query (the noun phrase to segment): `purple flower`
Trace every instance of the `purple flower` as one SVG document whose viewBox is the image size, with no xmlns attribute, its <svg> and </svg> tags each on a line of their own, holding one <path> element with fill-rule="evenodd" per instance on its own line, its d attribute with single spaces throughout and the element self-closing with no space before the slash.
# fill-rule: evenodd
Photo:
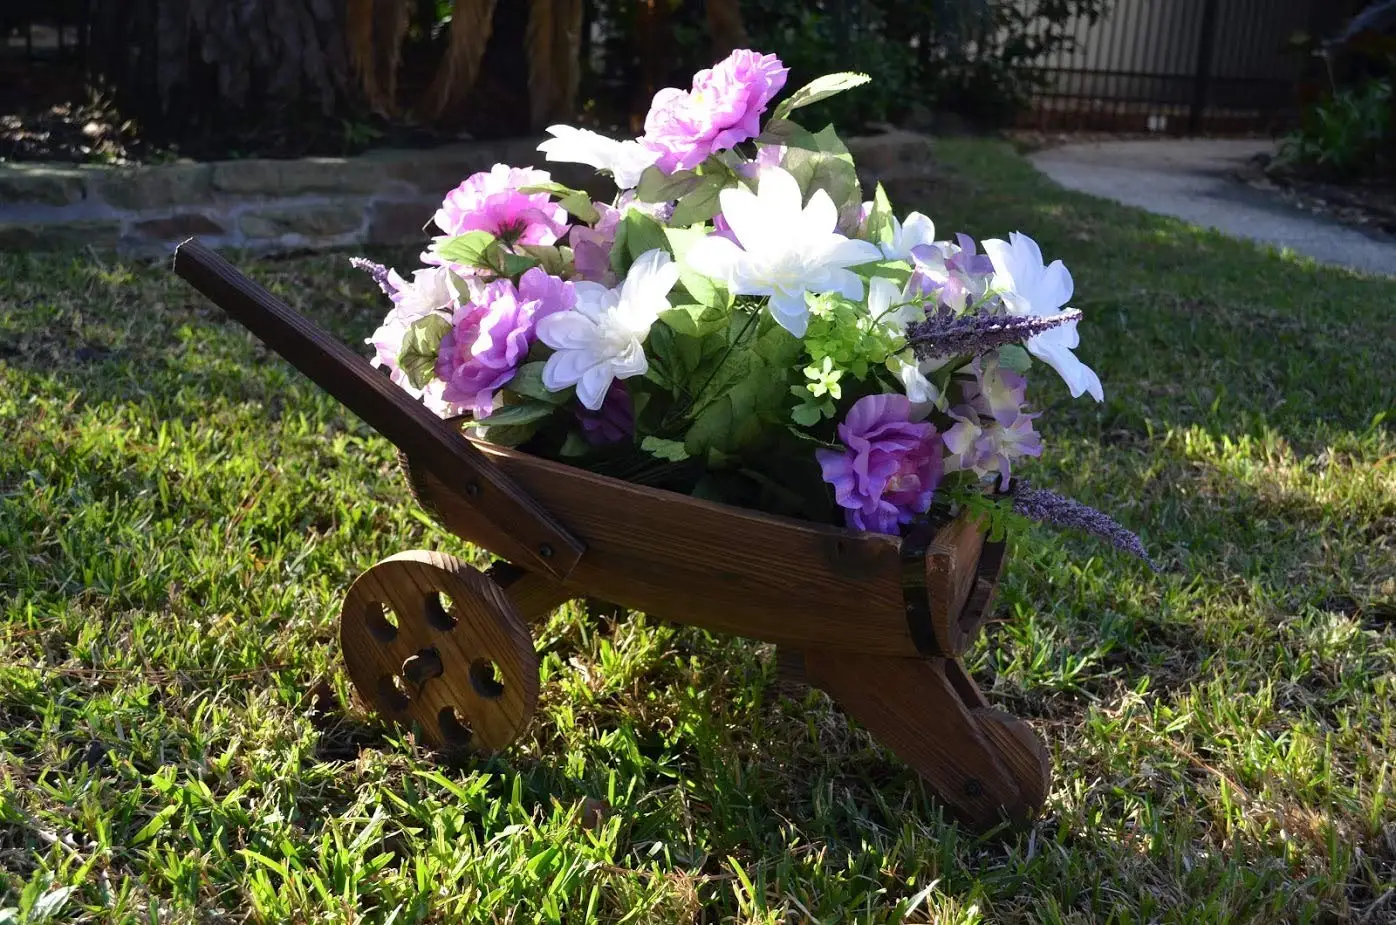
<svg viewBox="0 0 1396 925">
<path fill-rule="evenodd" d="M 946 311 L 958 314 L 984 297 L 994 272 L 992 262 L 988 256 L 977 253 L 977 247 L 972 237 L 957 233 L 955 245 L 949 242 L 917 246 L 911 250 L 915 266 L 912 279 L 912 289 L 926 296 L 933 296 Z"/>
<path fill-rule="evenodd" d="M 351 266 L 369 273 L 372 279 L 386 295 L 393 297 L 398 289 L 392 279 L 395 274 L 385 266 L 361 257 L 351 257 L 350 262 Z"/>
<path fill-rule="evenodd" d="M 1118 549 L 1140 558 L 1154 571 L 1160 571 L 1160 567 L 1149 555 L 1138 536 L 1107 515 L 1082 503 L 1047 490 L 1033 488 L 1022 481 L 1014 493 L 1013 506 L 1015 512 L 1030 519 L 1046 525 L 1079 529 L 1105 540 Z"/>
<path fill-rule="evenodd" d="M 997 353 L 976 357 L 967 369 L 971 376 L 956 379 L 960 385 L 964 399 L 982 418 L 992 419 L 1004 426 L 1010 426 L 1021 413 L 1026 401 L 1026 377 L 999 365 Z"/>
<path fill-rule="evenodd" d="M 759 134 L 759 120 L 768 103 L 784 86 L 788 71 L 776 56 L 739 49 L 710 69 L 701 70 L 695 75 L 690 92 L 668 87 L 656 93 L 646 119 L 642 144 L 660 155 L 656 165 L 665 173 L 697 166 L 713 152 L 730 148 Z"/>
<path fill-rule="evenodd" d="M 740 242 L 724 216 L 719 212 L 713 219 L 714 231 L 712 236 L 722 237 L 740 246 Z"/>
<path fill-rule="evenodd" d="M 978 356 L 1009 344 L 1020 343 L 1042 332 L 1078 319 L 1081 313 L 1073 308 L 1051 316 L 1019 316 L 995 314 L 987 310 L 958 315 L 945 302 L 945 288 L 940 292 L 941 306 L 929 314 L 925 321 L 910 325 L 907 331 L 908 341 L 919 358 L 926 359 L 955 356 Z"/>
<path fill-rule="evenodd" d="M 618 281 L 610 262 L 610 257 L 622 211 L 603 203 L 595 203 L 601 218 L 592 226 L 579 224 L 572 226 L 568 236 L 574 255 L 575 272 L 578 278 L 614 288 Z"/>
<path fill-rule="evenodd" d="M 547 315 L 572 308 L 575 303 L 575 292 L 572 284 L 550 276 L 536 267 L 524 272 L 517 289 L 508 280 L 499 280 L 482 286 L 479 294 L 457 308 L 452 319 L 452 329 L 443 337 L 437 362 L 436 375 L 445 383 L 440 398 L 443 402 L 470 412 L 478 418 L 487 416 L 493 409 L 495 391 L 510 382 L 535 339 L 536 322 Z"/>
<path fill-rule="evenodd" d="M 551 245 L 567 232 L 566 209 L 551 201 L 547 193 L 521 194 L 519 188 L 551 182 L 549 172 L 528 168 L 514 168 L 497 163 L 491 171 L 474 174 L 449 193 L 434 216 L 435 223 L 446 236 L 457 236 L 473 230 L 488 231 L 508 245 Z"/>
<path fill-rule="evenodd" d="M 593 411 L 579 404 L 574 410 L 586 441 L 595 446 L 611 445 L 632 439 L 635 431 L 633 403 L 624 384 L 619 380 L 614 380 L 606 394 L 599 410 Z"/>
<path fill-rule="evenodd" d="M 956 422 L 943 437 L 948 453 L 944 465 L 946 471 L 971 471 L 981 477 L 997 475 L 1003 488 L 1007 488 L 1011 479 L 1013 462 L 1024 457 L 1040 457 L 1043 447 L 1032 423 L 1040 413 L 1028 413 L 1025 404 L 1026 379 L 1014 372 L 1000 368 L 995 353 L 974 361 L 969 368 L 974 378 L 955 377 L 965 402 L 948 412 Z"/>
<path fill-rule="evenodd" d="M 837 430 L 846 450 L 821 449 L 815 452 L 825 480 L 834 487 L 836 502 L 844 508 L 848 526 L 861 530 L 897 535 L 900 526 L 928 510 L 942 474 L 942 448 L 938 433 L 931 423 L 910 421 L 911 402 L 903 395 L 879 394 L 864 397 L 854 404 Z"/>
<path fill-rule="evenodd" d="M 739 163 L 735 169 L 738 174 L 749 180 L 758 181 L 762 171 L 770 167 L 780 167 L 788 148 L 784 145 L 771 145 L 763 144 L 758 147 L 756 158 Z"/>
</svg>

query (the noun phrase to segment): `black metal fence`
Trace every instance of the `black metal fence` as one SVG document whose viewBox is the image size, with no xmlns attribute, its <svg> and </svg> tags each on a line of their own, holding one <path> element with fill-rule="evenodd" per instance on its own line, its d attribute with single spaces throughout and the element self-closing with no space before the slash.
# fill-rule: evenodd
<svg viewBox="0 0 1396 925">
<path fill-rule="evenodd" d="M 1116 0 L 1113 9 L 1097 23 L 1074 23 L 1075 48 L 1041 63 L 1045 87 L 1022 118 L 1024 124 L 1050 130 L 1152 131 L 1173 133 L 1232 132 L 1280 128 L 1292 121 L 1297 110 L 1302 82 L 1312 74 L 1315 62 L 1300 37 L 1327 32 L 1347 11 L 1342 0 Z"/>
<path fill-rule="evenodd" d="M 1023 125 L 1049 130 L 1149 131 L 1173 133 L 1228 132 L 1279 128 L 1293 120 L 1300 97 L 1295 88 L 1315 69 L 1312 56 L 1292 42 L 1297 33 L 1326 34 L 1357 10 L 1363 0 L 1114 0 L 1112 11 L 1095 23 L 1080 21 L 1066 26 L 1076 40 L 1073 49 L 1038 62 L 1044 85 L 1020 120 Z M 58 67 L 82 72 L 87 60 L 89 25 L 104 7 L 104 0 L 0 0 L 0 82 L 15 82 L 16 67 Z"/>
<path fill-rule="evenodd" d="M 0 59 L 31 62 L 58 61 L 81 61 L 86 54 L 88 0 L 0 0 Z"/>
</svg>

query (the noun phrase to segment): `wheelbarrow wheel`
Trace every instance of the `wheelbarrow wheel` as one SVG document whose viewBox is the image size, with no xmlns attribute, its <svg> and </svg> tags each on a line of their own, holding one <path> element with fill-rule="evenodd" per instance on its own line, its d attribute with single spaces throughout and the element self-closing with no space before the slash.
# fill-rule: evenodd
<svg viewBox="0 0 1396 925">
<path fill-rule="evenodd" d="M 401 724 L 415 723 L 426 742 L 438 748 L 493 752 L 507 747 L 530 722 L 537 704 L 539 663 L 528 630 L 505 593 L 484 574 L 452 556 L 414 549 L 384 559 L 360 575 L 348 592 L 340 614 L 340 639 L 346 666 L 359 696 L 378 713 Z"/>
</svg>

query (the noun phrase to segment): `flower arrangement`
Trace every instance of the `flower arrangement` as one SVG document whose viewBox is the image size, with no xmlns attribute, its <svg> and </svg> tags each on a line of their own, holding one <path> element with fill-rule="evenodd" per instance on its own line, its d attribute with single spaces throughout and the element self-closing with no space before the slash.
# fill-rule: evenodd
<svg viewBox="0 0 1396 925">
<path fill-rule="evenodd" d="M 731 503 L 889 534 L 906 533 L 936 515 L 969 505 L 1005 518 L 1015 496 L 1018 513 L 1053 523 L 1084 527 L 1147 559 L 1138 540 L 1103 514 L 1013 479 L 1018 462 L 1043 452 L 1025 390 L 1034 359 L 1057 371 L 1073 395 L 1104 399 L 1099 377 L 1074 355 L 1081 312 L 1071 308 L 1073 278 L 1059 259 L 1047 264 L 1032 238 L 937 240 L 933 221 L 917 211 L 898 218 L 880 185 L 865 202 L 853 159 L 831 126 L 812 133 L 791 118 L 798 109 L 866 82 L 866 76 L 844 73 L 822 77 L 768 109 L 784 87 L 787 70 L 775 56 L 742 49 L 694 77 L 691 90 L 664 89 L 655 96 L 641 139 L 619 141 L 574 127 L 554 126 L 540 149 L 549 161 L 586 164 L 611 177 L 619 193 L 608 203 L 558 183 L 546 171 L 502 165 L 468 178 L 447 194 L 434 219 L 439 230 L 411 278 L 360 259 L 394 305 L 371 339 L 375 365 L 442 417 L 458 419 L 481 438 L 614 476 Z"/>
</svg>

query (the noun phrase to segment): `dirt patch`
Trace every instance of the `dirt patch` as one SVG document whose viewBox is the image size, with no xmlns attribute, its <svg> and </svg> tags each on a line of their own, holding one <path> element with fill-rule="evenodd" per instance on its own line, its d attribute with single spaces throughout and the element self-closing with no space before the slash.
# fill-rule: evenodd
<svg viewBox="0 0 1396 925">
<path fill-rule="evenodd" d="M 1262 155 L 1251 160 L 1235 174 L 1236 179 L 1253 188 L 1268 192 L 1300 209 L 1329 217 L 1349 226 L 1396 235 L 1396 178 L 1358 180 L 1349 184 L 1341 184 L 1299 172 Z"/>
</svg>

